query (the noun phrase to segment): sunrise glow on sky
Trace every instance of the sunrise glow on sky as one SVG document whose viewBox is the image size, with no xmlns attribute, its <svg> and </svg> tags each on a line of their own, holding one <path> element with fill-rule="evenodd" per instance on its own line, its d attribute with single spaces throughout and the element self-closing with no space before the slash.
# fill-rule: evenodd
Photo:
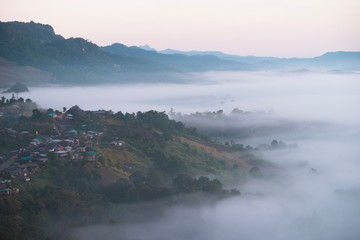
<svg viewBox="0 0 360 240">
<path fill-rule="evenodd" d="M 104 0 L 100 1 L 70 0 L 55 1 L 43 0 L 1 0 L 0 5 L 0 21 L 32 21 L 52 25 L 57 34 L 67 37 L 82 37 L 102 46 L 118 42 L 131 46 L 143 45 L 147 44 L 159 50 L 170 48 L 180 50 L 199 50 L 203 51 L 216 50 L 231 54 L 246 55 L 289 57 L 310 57 L 317 56 L 329 51 L 360 51 L 360 0 L 205 0 Z"/>
</svg>

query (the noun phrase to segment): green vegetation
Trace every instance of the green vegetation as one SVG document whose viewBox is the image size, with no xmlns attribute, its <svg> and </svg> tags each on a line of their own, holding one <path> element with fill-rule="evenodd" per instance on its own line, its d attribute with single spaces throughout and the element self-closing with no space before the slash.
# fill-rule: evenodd
<svg viewBox="0 0 360 240">
<path fill-rule="evenodd" d="M 0 209 L 2 209 L 0 221 L 0 233 L 1 239 L 49 239 L 66 239 L 69 237 L 67 233 L 63 232 L 64 228 L 58 229 L 52 225 L 66 221 L 70 221 L 68 226 L 74 226 L 94 220 L 96 216 L 104 205 L 104 201 L 102 196 L 96 193 L 95 184 L 98 177 L 95 173 L 83 171 L 84 164 L 80 162 L 71 162 L 68 160 L 50 161 L 42 171 L 32 177 L 32 181 L 25 185 L 21 185 L 19 194 L 11 196 L 0 196 Z"/>
<path fill-rule="evenodd" d="M 252 147 L 236 143 L 233 141 L 228 141 L 230 139 L 234 139 L 238 140 L 271 135 L 278 135 L 293 131 L 302 131 L 303 128 L 309 128 L 319 123 L 314 122 L 312 123 L 303 121 L 301 122 L 279 117 L 271 111 L 268 112 L 262 111 L 249 112 L 236 108 L 230 113 L 226 113 L 222 110 L 211 112 L 199 112 L 188 114 L 175 113 L 174 111 L 170 112 L 170 115 L 172 119 L 183 122 L 187 127 L 195 127 L 198 131 L 200 133 L 206 134 L 214 139 L 226 139 L 228 142 L 224 143 L 228 146 L 231 147 L 235 150 L 251 149 Z"/>
<path fill-rule="evenodd" d="M 33 104 L 31 100 L 5 100 L 0 103 L 5 115 L 0 118 L 0 128 L 4 130 L 0 135 L 3 153 L 21 148 L 18 159 L 22 156 L 27 161 L 45 150 L 48 160 L 30 175 L 31 181 L 24 181 L 25 178 L 14 178 L 12 182 L 6 184 L 9 189 L 19 189 L 19 193 L 0 195 L 0 233 L 1 239 L 70 239 L 69 233 L 71 228 L 85 224 L 109 221 L 110 217 L 106 213 L 105 209 L 120 203 L 133 203 L 154 200 L 177 195 L 200 192 L 221 197 L 225 197 L 241 193 L 237 190 L 225 190 L 219 179 L 210 179 L 207 175 L 223 177 L 228 175 L 235 176 L 248 172 L 256 166 L 260 169 L 259 161 L 254 160 L 253 156 L 244 149 L 237 151 L 223 145 L 212 142 L 198 135 L 196 129 L 185 127 L 182 123 L 172 120 L 163 112 L 150 111 L 146 112 L 126 113 L 100 110 L 96 111 L 84 111 L 77 106 L 60 111 L 52 109 L 42 110 L 35 107 L 28 116 L 8 111 L 9 107 L 20 104 L 29 105 Z M 73 150 L 63 151 L 64 146 L 59 146 L 63 141 L 71 145 Z M 3 171 L 2 176 L 5 180 L 10 173 Z M 17 162 L 17 165 L 21 166 L 25 163 Z"/>
</svg>

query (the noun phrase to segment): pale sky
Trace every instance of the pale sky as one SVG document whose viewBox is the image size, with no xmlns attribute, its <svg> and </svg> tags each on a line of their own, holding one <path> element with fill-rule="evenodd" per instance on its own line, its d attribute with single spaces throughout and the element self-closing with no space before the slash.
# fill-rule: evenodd
<svg viewBox="0 0 360 240">
<path fill-rule="evenodd" d="M 159 50 L 169 48 L 181 50 L 216 50 L 231 54 L 248 55 L 290 57 L 310 57 L 317 56 L 329 51 L 360 51 L 360 0 L 104 0 L 100 1 L 78 0 L 0 0 L 0 21 L 33 21 L 52 25 L 56 33 L 67 37 L 82 37 L 102 46 L 118 42 L 130 46 L 135 46 L 148 44 Z"/>
</svg>

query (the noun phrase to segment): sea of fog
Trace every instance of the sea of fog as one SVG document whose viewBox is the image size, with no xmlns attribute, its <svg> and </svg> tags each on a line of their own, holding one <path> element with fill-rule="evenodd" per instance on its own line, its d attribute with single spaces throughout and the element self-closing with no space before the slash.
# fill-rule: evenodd
<svg viewBox="0 0 360 240">
<path fill-rule="evenodd" d="M 50 87 L 30 88 L 30 92 L 18 94 L 24 98 L 31 98 L 43 108 L 52 108 L 60 110 L 76 105 L 85 110 L 96 110 L 101 109 L 126 112 L 132 112 L 152 110 L 164 111 L 168 112 L 172 109 L 177 112 L 188 113 L 192 112 L 215 111 L 221 109 L 228 113 L 235 108 L 251 111 L 257 111 L 261 110 L 268 111 L 272 110 L 282 116 L 300 119 L 328 119 L 353 123 L 360 122 L 360 110 L 359 106 L 360 100 L 360 74 L 320 74 L 306 73 L 302 74 L 288 73 L 258 72 L 211 72 L 204 74 L 194 75 L 194 81 L 181 84 L 166 84 L 162 83 L 138 84 L 104 85 L 81 87 Z"/>
<path fill-rule="evenodd" d="M 229 112 L 235 108 L 251 111 L 274 111 L 278 117 L 300 121 L 315 121 L 329 124 L 324 133 L 310 131 L 283 133 L 289 143 L 297 143 L 298 147 L 293 149 L 271 150 L 258 152 L 264 159 L 277 165 L 280 171 L 270 178 L 251 179 L 240 182 L 236 187 L 241 191 L 242 195 L 226 199 L 213 204 L 188 205 L 184 204 L 163 206 L 160 214 L 143 220 L 90 226 L 77 229 L 74 234 L 81 239 L 90 239 L 184 240 L 206 240 L 231 239 L 261 240 L 265 239 L 284 240 L 360 240 L 360 75 L 312 74 L 233 72 L 210 72 L 196 77 L 197 81 L 185 84 L 130 84 L 114 86 L 43 88 L 31 88 L 31 92 L 20 95 L 25 98 L 31 98 L 44 108 L 50 107 L 61 110 L 64 106 L 68 108 L 76 104 L 85 109 L 111 109 L 115 111 L 131 112 L 151 110 L 168 111 L 173 108 L 175 112 L 185 113 L 222 110 Z M 133 213 L 148 216 L 147 211 L 154 211 L 151 202 L 147 208 L 142 207 L 140 211 Z M 259 136 L 257 142 L 267 142 L 277 136 Z"/>
</svg>

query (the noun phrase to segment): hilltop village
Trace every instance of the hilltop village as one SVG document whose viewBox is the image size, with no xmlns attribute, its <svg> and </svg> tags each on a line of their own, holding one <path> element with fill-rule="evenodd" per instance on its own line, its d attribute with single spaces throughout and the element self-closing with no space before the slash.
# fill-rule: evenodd
<svg viewBox="0 0 360 240">
<path fill-rule="evenodd" d="M 50 239 L 67 239 L 69 236 L 63 228 L 71 228 L 85 223 L 113 221 L 111 214 L 105 213 L 104 209 L 115 204 L 141 202 L 196 193 L 207 194 L 221 198 L 241 194 L 237 189 L 225 190 L 221 181 L 228 179 L 238 180 L 247 177 L 261 177 L 265 169 L 269 169 L 271 165 L 254 155 L 249 148 L 230 146 L 214 142 L 199 134 L 196 129 L 186 127 L 180 122 L 172 120 L 163 112 L 150 111 L 146 112 L 126 113 L 101 110 L 93 111 L 85 111 L 77 106 L 61 110 L 41 109 L 30 99 L 17 98 L 13 95 L 12 99 L 0 98 L 0 208 L 7 210 L 0 213 L 0 234 L 3 239 Z M 50 219 L 56 219 L 63 222 L 62 227 L 50 233 L 46 231 Z M 209 176 L 218 176 L 220 180 Z M 202 201 L 212 198 L 204 197 Z"/>
<path fill-rule="evenodd" d="M 31 181 L 31 176 L 35 174 L 50 160 L 54 160 L 64 158 L 74 160 L 84 160 L 92 162 L 96 162 L 100 155 L 97 152 L 93 147 L 99 144 L 99 139 L 105 132 L 88 130 L 86 125 L 81 126 L 82 130 L 76 130 L 73 123 L 74 115 L 70 113 L 72 111 L 64 112 L 54 111 L 50 109 L 41 113 L 38 109 L 32 109 L 32 116 L 36 119 L 46 120 L 47 126 L 38 125 L 38 129 L 26 129 L 26 127 L 4 126 L 6 122 L 21 113 L 27 114 L 26 111 L 34 107 L 31 100 L 14 100 L 14 98 L 7 101 L 3 98 L 1 116 L 1 124 L 0 132 L 2 139 L 10 139 L 24 145 L 22 146 L 7 146 L 7 149 L 2 149 L 0 157 L 0 195 L 10 195 L 19 193 L 19 188 L 14 187 L 22 183 Z M 124 142 L 114 137 L 112 141 L 101 144 L 116 147 L 122 147 Z M 124 168 L 135 168 L 134 164 L 130 163 L 125 163 Z M 93 111 L 94 114 L 100 116 L 106 113 L 106 111 Z M 31 107 L 25 110 L 24 107 Z"/>
<path fill-rule="evenodd" d="M 13 95 L 11 99 L 2 98 L 0 116 L 0 139 L 1 143 L 0 156 L 0 195 L 12 195 L 17 194 L 21 191 L 21 187 L 32 181 L 34 176 L 50 162 L 52 163 L 57 160 L 79 162 L 85 172 L 94 173 L 98 178 L 97 185 L 108 186 L 122 180 L 132 183 L 134 178 L 145 178 L 156 174 L 160 180 L 156 183 L 156 188 L 174 179 L 177 175 L 182 174 L 196 175 L 201 174 L 219 174 L 230 169 L 237 169 L 241 164 L 241 171 L 258 172 L 258 162 L 245 154 L 234 155 L 229 147 L 213 143 L 197 134 L 196 129 L 185 128 L 183 124 L 169 119 L 167 115 L 163 112 L 150 111 L 145 113 L 139 112 L 130 114 L 126 113 L 101 110 L 93 111 L 84 111 L 77 106 L 68 109 L 64 108 L 60 111 L 52 109 L 41 110 L 29 99 L 16 99 Z M 220 183 L 216 191 L 222 188 Z M 246 153 L 246 148 L 241 150 Z M 238 152 L 239 148 L 235 148 Z"/>
</svg>

